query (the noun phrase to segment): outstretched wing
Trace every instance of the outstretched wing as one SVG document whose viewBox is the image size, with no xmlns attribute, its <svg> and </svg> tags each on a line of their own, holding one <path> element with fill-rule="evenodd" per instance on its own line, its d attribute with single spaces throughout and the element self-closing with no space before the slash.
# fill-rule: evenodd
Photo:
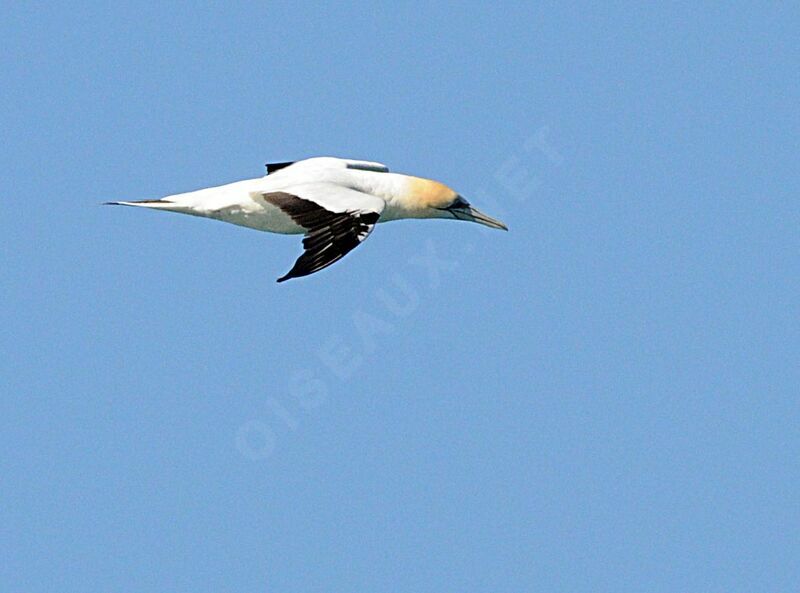
<svg viewBox="0 0 800 593">
<path fill-rule="evenodd" d="M 385 204 L 380 198 L 332 184 L 316 183 L 295 186 L 284 191 L 269 192 L 261 195 L 264 200 L 279 208 L 306 230 L 303 241 L 304 253 L 300 256 L 291 270 L 277 281 L 281 282 L 314 273 L 336 262 L 362 242 L 369 234 L 378 220 Z"/>
</svg>

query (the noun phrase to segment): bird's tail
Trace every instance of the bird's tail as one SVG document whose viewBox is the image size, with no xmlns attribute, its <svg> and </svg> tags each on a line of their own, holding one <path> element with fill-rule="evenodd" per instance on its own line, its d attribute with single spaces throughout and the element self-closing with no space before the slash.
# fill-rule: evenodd
<svg viewBox="0 0 800 593">
<path fill-rule="evenodd" d="M 161 199 L 156 200 L 148 200 L 126 201 L 114 201 L 104 202 L 103 205 L 118 205 L 138 207 L 167 210 L 175 210 L 179 207 L 175 203 L 169 200 Z"/>
</svg>

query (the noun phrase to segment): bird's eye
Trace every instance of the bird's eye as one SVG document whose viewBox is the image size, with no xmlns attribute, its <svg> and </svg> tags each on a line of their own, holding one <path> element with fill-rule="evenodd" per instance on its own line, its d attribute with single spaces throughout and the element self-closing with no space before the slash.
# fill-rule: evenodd
<svg viewBox="0 0 800 593">
<path fill-rule="evenodd" d="M 460 209 L 469 207 L 469 203 L 461 197 L 459 195 L 452 203 L 448 208 L 451 209 Z"/>
</svg>

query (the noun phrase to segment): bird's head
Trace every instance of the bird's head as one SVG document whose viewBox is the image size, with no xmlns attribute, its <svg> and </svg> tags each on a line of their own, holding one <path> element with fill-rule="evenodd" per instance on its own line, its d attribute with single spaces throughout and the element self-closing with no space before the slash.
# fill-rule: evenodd
<svg viewBox="0 0 800 593">
<path fill-rule="evenodd" d="M 424 218 L 437 218 L 459 220 L 474 222 L 496 229 L 508 230 L 507 226 L 502 222 L 483 213 L 473 206 L 462 196 L 447 186 L 439 182 L 426 179 L 414 178 L 411 183 L 407 204 L 413 212 L 413 217 Z"/>
</svg>

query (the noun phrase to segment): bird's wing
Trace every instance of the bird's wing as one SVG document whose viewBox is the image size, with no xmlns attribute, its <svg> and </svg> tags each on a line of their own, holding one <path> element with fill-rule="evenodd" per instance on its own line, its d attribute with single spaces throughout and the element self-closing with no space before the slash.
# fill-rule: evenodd
<svg viewBox="0 0 800 593">
<path fill-rule="evenodd" d="M 316 157 L 303 160 L 268 163 L 266 165 L 268 175 L 287 168 L 291 167 L 292 171 L 297 171 L 301 169 L 328 168 L 351 169 L 363 170 L 377 172 L 389 172 L 389 168 L 384 164 L 376 162 L 351 159 L 346 159 L 334 157 Z"/>
<path fill-rule="evenodd" d="M 304 252 L 285 276 L 279 278 L 278 282 L 314 273 L 336 262 L 362 242 L 369 234 L 378 220 L 385 204 L 380 198 L 330 183 L 311 183 L 287 187 L 280 191 L 260 193 L 261 198 L 285 212 L 297 224 L 305 229 L 305 236 L 303 240 Z"/>
</svg>

